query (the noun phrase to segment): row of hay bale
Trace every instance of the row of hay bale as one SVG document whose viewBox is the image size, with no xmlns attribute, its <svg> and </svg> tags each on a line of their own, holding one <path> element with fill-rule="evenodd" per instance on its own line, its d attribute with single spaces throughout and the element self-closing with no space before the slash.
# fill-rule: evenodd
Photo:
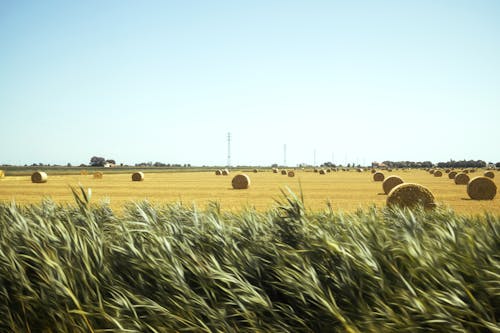
<svg viewBox="0 0 500 333">
<path fill-rule="evenodd" d="M 215 171 L 215 175 L 220 176 L 220 175 L 227 176 L 228 176 L 230 172 L 227 168 L 225 169 L 219 169 Z"/>
<path fill-rule="evenodd" d="M 40 171 L 36 171 L 31 175 L 31 179 L 32 183 L 46 183 L 48 180 L 48 176 L 46 172 Z M 142 172 L 136 172 L 131 175 L 132 181 L 143 181 L 144 179 L 144 173 Z M 96 179 L 102 179 L 103 177 L 103 173 L 99 171 L 98 171 L 93 174 L 93 178 Z M 80 174 L 87 175 L 87 172 L 83 173 Z"/>
<path fill-rule="evenodd" d="M 424 186 L 414 183 L 406 183 L 398 176 L 392 175 L 386 178 L 383 173 L 375 173 L 373 176 L 374 181 L 383 181 L 382 186 L 384 193 L 388 195 L 386 202 L 388 206 L 394 206 L 413 207 L 417 205 L 422 205 L 427 208 L 435 207 L 434 196 L 430 190 Z M 456 176 L 463 175 L 466 177 L 460 179 L 467 179 L 467 193 L 472 200 L 492 200 L 496 195 L 497 187 L 490 177 L 483 176 L 479 176 L 469 180 L 468 175 L 463 173 Z"/>
</svg>

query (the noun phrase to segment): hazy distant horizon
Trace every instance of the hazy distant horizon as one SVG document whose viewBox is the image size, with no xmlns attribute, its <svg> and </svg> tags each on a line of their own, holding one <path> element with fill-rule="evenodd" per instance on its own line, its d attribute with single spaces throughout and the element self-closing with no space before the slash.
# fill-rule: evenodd
<svg viewBox="0 0 500 333">
<path fill-rule="evenodd" d="M 0 2 L 0 143 L 0 164 L 86 164 L 92 156 L 102 156 L 127 164 L 144 162 L 200 165 L 225 165 L 227 160 L 227 132 L 231 133 L 231 165 L 269 165 L 283 162 L 285 144 L 287 165 L 332 163 L 339 164 L 365 164 L 375 161 L 417 161 L 482 160 L 495 163 L 500 161 L 500 19 L 500 1 L 489 0 L 357 1 L 206 1 L 40 1 Z"/>
</svg>

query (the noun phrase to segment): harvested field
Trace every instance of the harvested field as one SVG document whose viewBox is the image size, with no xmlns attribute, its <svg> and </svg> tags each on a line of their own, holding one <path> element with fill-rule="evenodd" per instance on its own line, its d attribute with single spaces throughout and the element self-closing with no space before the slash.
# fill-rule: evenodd
<svg viewBox="0 0 500 333">
<path fill-rule="evenodd" d="M 253 174 L 251 189 L 244 191 L 232 191 L 231 178 L 225 177 L 214 177 L 213 170 L 202 172 L 168 172 L 148 173 L 147 182 L 130 182 L 130 172 L 108 174 L 102 179 L 95 179 L 90 175 L 50 175 L 50 181 L 42 186 L 31 183 L 30 175 L 6 176 L 0 183 L 0 201 L 8 201 L 14 200 L 18 203 L 38 203 L 45 197 L 50 197 L 59 202 L 74 202 L 69 186 L 77 186 L 81 184 L 92 189 L 92 202 L 108 201 L 112 209 L 120 211 L 123 205 L 132 201 L 147 200 L 154 203 L 180 202 L 189 206 L 195 204 L 200 207 L 205 207 L 211 202 L 218 201 L 223 210 L 239 210 L 243 207 L 254 207 L 263 212 L 275 205 L 275 199 L 281 195 L 280 190 L 289 188 L 298 195 L 302 189 L 306 208 L 314 210 L 326 210 L 328 200 L 334 210 L 353 211 L 373 205 L 381 207 L 385 206 L 386 197 L 383 193 L 380 182 L 369 182 L 365 173 L 351 172 L 332 173 L 329 177 L 319 177 L 310 170 L 295 170 L 295 177 L 277 177 L 269 170 Z M 434 194 L 437 204 L 452 207 L 456 212 L 474 214 L 486 212 L 500 214 L 500 196 L 496 196 L 492 201 L 471 201 L 464 186 L 458 186 L 443 177 L 429 177 L 429 173 L 423 170 L 400 170 L 397 174 L 407 182 L 417 183 L 426 186 Z M 498 188 L 500 177 L 493 179 Z"/>
</svg>

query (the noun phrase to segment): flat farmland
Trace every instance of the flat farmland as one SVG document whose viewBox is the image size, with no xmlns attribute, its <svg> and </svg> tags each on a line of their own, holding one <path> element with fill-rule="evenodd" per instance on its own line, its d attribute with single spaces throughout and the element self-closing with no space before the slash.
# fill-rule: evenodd
<svg viewBox="0 0 500 333">
<path fill-rule="evenodd" d="M 383 193 L 382 182 L 374 182 L 371 172 L 341 171 L 321 175 L 310 170 L 297 170 L 294 178 L 266 171 L 256 173 L 246 170 L 241 170 L 251 178 L 251 187 L 246 190 L 234 190 L 231 186 L 231 179 L 239 170 L 233 170 L 229 176 L 216 176 L 214 171 L 180 172 L 149 172 L 145 170 L 145 180 L 140 182 L 131 182 L 132 171 L 123 173 L 104 171 L 103 179 L 94 179 L 89 170 L 89 175 L 57 174 L 52 175 L 48 170 L 48 183 L 33 184 L 29 175 L 21 175 L 7 176 L 0 180 L 0 201 L 14 201 L 19 204 L 39 203 L 45 196 L 59 203 L 70 203 L 74 202 L 70 187 L 81 185 L 92 190 L 92 202 L 97 203 L 103 201 L 108 202 L 112 209 L 118 212 L 128 203 L 146 200 L 155 204 L 178 203 L 190 206 L 194 204 L 202 209 L 211 202 L 218 202 L 223 210 L 233 211 L 248 207 L 263 211 L 267 210 L 276 205 L 275 200 L 284 198 L 280 191 L 288 188 L 299 196 L 302 191 L 306 208 L 316 211 L 326 209 L 328 201 L 334 210 L 352 212 L 360 208 L 366 208 L 374 205 L 380 207 L 385 206 L 386 197 Z M 484 201 L 469 200 L 465 185 L 457 185 L 445 174 L 441 177 L 436 177 L 423 170 L 396 170 L 392 172 L 384 171 L 385 176 L 398 175 L 406 182 L 414 182 L 428 187 L 434 195 L 439 205 L 451 208 L 458 213 L 467 214 L 481 214 L 485 212 L 500 214 L 500 195 L 496 196 L 494 200 Z M 469 174 L 471 178 L 482 175 L 484 171 L 479 171 Z M 493 180 L 499 186 L 498 174 Z"/>
</svg>

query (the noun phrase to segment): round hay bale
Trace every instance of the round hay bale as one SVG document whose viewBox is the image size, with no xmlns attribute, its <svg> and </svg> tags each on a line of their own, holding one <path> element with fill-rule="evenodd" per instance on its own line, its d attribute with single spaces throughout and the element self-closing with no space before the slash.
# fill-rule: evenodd
<svg viewBox="0 0 500 333">
<path fill-rule="evenodd" d="M 382 185 L 384 193 L 387 194 L 396 186 L 401 184 L 405 182 L 400 177 L 393 175 L 391 175 L 384 180 Z"/>
<path fill-rule="evenodd" d="M 103 177 L 103 173 L 98 171 L 96 172 L 94 172 L 93 177 L 95 179 L 102 179 Z"/>
<path fill-rule="evenodd" d="M 433 208 L 436 206 L 434 197 L 430 190 L 423 186 L 419 184 L 413 183 L 403 183 L 396 186 L 389 192 L 387 199 L 387 206 L 392 207 L 396 206 L 401 207 L 413 208 L 421 205 L 425 208 Z"/>
<path fill-rule="evenodd" d="M 272 169 L 273 173 L 277 173 L 276 174 L 278 173 L 278 169 L 276 168 L 274 168 Z"/>
<path fill-rule="evenodd" d="M 435 170 L 433 169 L 429 170 L 430 175 L 431 174 L 434 174 Z"/>
<path fill-rule="evenodd" d="M 254 174 L 255 173 L 258 173 L 258 169 L 253 169 Z"/>
<path fill-rule="evenodd" d="M 282 169 L 281 171 L 281 175 L 287 175 L 288 173 L 289 172 L 285 169 Z"/>
<path fill-rule="evenodd" d="M 447 172 L 447 174 L 451 172 L 451 170 L 450 169 L 446 169 L 445 172 L 446 174 Z"/>
<path fill-rule="evenodd" d="M 331 173 L 331 169 L 329 168 L 327 169 L 326 170 L 327 173 Z"/>
<path fill-rule="evenodd" d="M 476 170 L 474 169 L 470 169 L 469 172 L 472 173 L 476 172 Z"/>
<path fill-rule="evenodd" d="M 376 171 L 375 169 L 371 169 L 371 173 L 373 174 L 377 172 Z"/>
<path fill-rule="evenodd" d="M 460 185 L 467 185 L 470 179 L 470 178 L 467 174 L 463 173 L 459 173 L 461 174 L 457 174 L 454 179 L 455 183 L 455 184 Z"/>
<path fill-rule="evenodd" d="M 250 185 L 250 178 L 245 174 L 239 174 L 235 176 L 234 176 L 232 180 L 232 185 L 233 189 L 248 189 Z"/>
<path fill-rule="evenodd" d="M 469 170 L 463 170 L 462 173 L 467 174 L 469 173 Z"/>
<path fill-rule="evenodd" d="M 318 169 L 316 168 L 314 168 L 313 172 L 316 173 L 318 173 Z"/>
<path fill-rule="evenodd" d="M 219 169 L 215 171 L 215 175 L 219 176 L 222 175 L 222 170 Z"/>
<path fill-rule="evenodd" d="M 365 171 L 361 168 L 357 168 L 357 172 L 362 172 Z"/>
<path fill-rule="evenodd" d="M 326 175 L 326 171 L 324 169 L 320 169 L 319 172 L 320 175 Z"/>
<path fill-rule="evenodd" d="M 387 169 L 388 172 L 392 172 L 394 170 L 390 169 Z"/>
<path fill-rule="evenodd" d="M 34 183 L 46 183 L 48 179 L 48 177 L 46 173 L 41 171 L 37 171 L 33 173 L 31 177 L 31 181 Z"/>
<path fill-rule="evenodd" d="M 457 172 L 455 171 L 450 171 L 450 173 L 448 173 L 449 180 L 450 179 L 454 179 L 457 174 Z"/>
<path fill-rule="evenodd" d="M 484 174 L 484 176 L 492 179 L 496 176 L 495 175 L 493 171 L 486 171 Z"/>
<path fill-rule="evenodd" d="M 295 172 L 291 170 L 289 171 L 288 172 L 288 177 L 294 177 L 295 176 Z"/>
<path fill-rule="evenodd" d="M 442 177 L 443 173 L 441 172 L 443 171 L 437 170 L 434 172 L 434 176 L 437 177 Z"/>
<path fill-rule="evenodd" d="M 496 185 L 492 179 L 484 176 L 479 176 L 474 178 L 468 183 L 467 188 L 467 193 L 471 199 L 476 200 L 492 200 L 496 195 L 497 189 Z"/>
<path fill-rule="evenodd" d="M 224 176 L 228 176 L 230 172 L 227 168 L 222 170 L 222 175 Z"/>
<path fill-rule="evenodd" d="M 88 171 L 86 170 L 81 170 L 80 173 L 80 175 L 88 175 Z"/>
<path fill-rule="evenodd" d="M 144 173 L 142 172 L 136 172 L 132 174 L 132 181 L 143 181 L 144 179 Z"/>
<path fill-rule="evenodd" d="M 379 181 L 383 181 L 385 177 L 383 173 L 381 172 L 377 172 L 373 174 L 373 180 L 378 182 Z"/>
</svg>

